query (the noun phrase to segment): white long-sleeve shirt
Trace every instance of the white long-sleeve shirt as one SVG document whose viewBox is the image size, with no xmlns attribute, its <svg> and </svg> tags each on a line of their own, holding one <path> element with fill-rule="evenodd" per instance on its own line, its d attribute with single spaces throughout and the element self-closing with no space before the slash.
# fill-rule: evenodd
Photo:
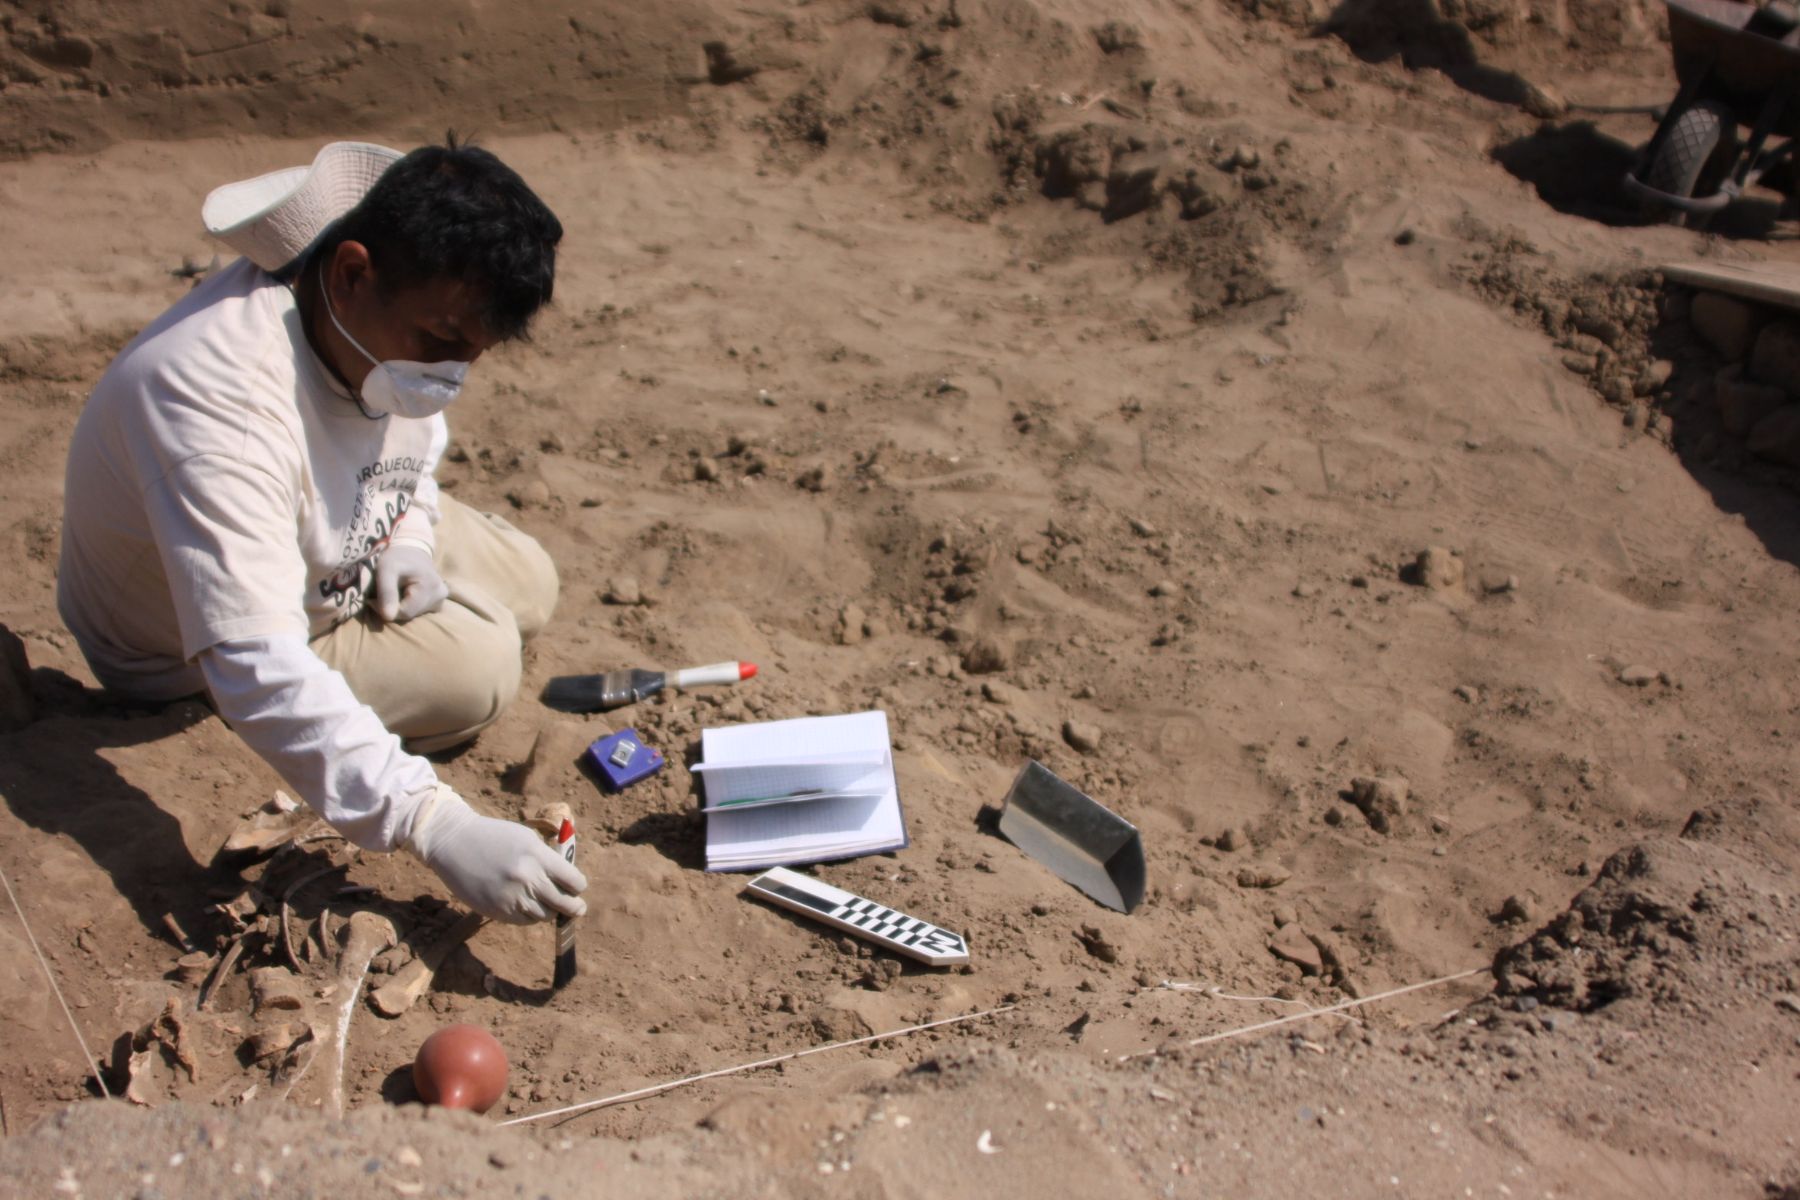
<svg viewBox="0 0 1800 1200">
<path fill-rule="evenodd" d="M 308 650 L 306 640 L 359 613 L 372 589 L 375 561 L 395 537 L 433 543 L 436 491 L 431 475 L 448 436 L 443 419 L 368 418 L 314 355 L 289 288 L 241 259 L 196 287 L 122 351 L 95 388 L 77 426 L 68 461 L 58 595 L 60 612 L 102 684 L 146 700 L 167 700 L 209 689 L 232 726 L 327 820 L 360 845 L 388 850 L 410 827 L 409 798 L 430 787 L 430 764 L 405 753 L 343 681 Z"/>
<path fill-rule="evenodd" d="M 300 635 L 266 636 L 213 645 L 198 658 L 219 715 L 330 825 L 359 847 L 387 851 L 406 841 L 419 805 L 436 788 L 436 775 L 428 761 L 405 752 L 399 738 L 387 731 L 373 711 L 356 700 L 343 676 L 315 656 Z"/>
</svg>

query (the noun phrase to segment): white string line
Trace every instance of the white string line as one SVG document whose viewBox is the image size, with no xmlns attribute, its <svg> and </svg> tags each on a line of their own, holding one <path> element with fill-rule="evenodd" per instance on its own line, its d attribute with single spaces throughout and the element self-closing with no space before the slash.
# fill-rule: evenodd
<svg viewBox="0 0 1800 1200">
<path fill-rule="evenodd" d="M 1194 1046 L 1225 1040 L 1319 1016 L 1331 1014 L 1392 998 L 1412 992 L 1434 987 L 1488 971 L 1490 967 L 1480 966 L 1434 979 L 1407 985 L 1371 996 L 1352 999 L 1335 1005 L 1319 1008 L 1189 1040 L 1185 1045 Z M 1150 1050 L 1119 1056 L 1120 1061 L 1158 1055 L 1160 1051 Z"/>
<path fill-rule="evenodd" d="M 1226 993 L 1220 985 L 1205 985 L 1178 981 L 1162 980 L 1158 989 L 1145 988 L 1141 990 L 1168 990 L 1197 993 L 1216 999 L 1246 1002 L 1268 1002 L 1287 1005 L 1305 1005 L 1303 1000 L 1271 996 L 1239 995 Z M 1360 1023 L 1360 1019 L 1346 1014 L 1333 1014 L 1350 1023 Z"/>
<path fill-rule="evenodd" d="M 103 1096 L 111 1099 L 111 1094 L 77 1024 L 46 959 L 38 944 L 26 918 L 25 914 L 2 868 L 0 868 L 0 880 L 19 918 L 31 947 L 74 1034 L 84 1057 Z"/>
<path fill-rule="evenodd" d="M 813 1047 L 748 1063 L 698 1074 L 616 1095 L 500 1122 L 499 1127 L 537 1121 L 656 1095 L 692 1083 L 751 1070 L 819 1053 L 888 1039 L 912 1033 L 1011 1011 L 1016 1005 L 1008 1005 L 838 1042 Z"/>
</svg>

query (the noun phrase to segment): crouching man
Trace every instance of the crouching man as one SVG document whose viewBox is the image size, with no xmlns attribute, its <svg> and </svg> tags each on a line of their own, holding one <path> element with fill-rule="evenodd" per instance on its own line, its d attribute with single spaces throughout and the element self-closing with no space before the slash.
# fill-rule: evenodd
<svg viewBox="0 0 1800 1200">
<path fill-rule="evenodd" d="M 337 142 L 312 165 L 215 191 L 204 214 L 210 228 L 248 256 L 213 274 L 137 337 L 111 365 L 87 402 L 69 452 L 58 594 L 60 613 L 105 688 L 150 702 L 207 692 L 223 719 L 333 827 L 364 849 L 411 849 L 472 909 L 515 924 L 583 912 L 584 877 L 523 825 L 478 815 L 416 755 L 466 742 L 498 716 L 519 686 L 521 644 L 547 621 L 558 595 L 555 566 L 533 538 L 440 494 L 432 475 L 448 438 L 443 415 L 471 366 L 489 346 L 520 337 L 551 294 L 561 224 L 518 175 L 485 150 L 452 144 L 399 155 L 375 146 Z"/>
</svg>

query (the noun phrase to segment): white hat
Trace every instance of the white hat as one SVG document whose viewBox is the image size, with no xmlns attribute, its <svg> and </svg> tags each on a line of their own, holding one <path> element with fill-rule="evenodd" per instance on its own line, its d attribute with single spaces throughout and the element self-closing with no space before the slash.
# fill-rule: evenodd
<svg viewBox="0 0 1800 1200">
<path fill-rule="evenodd" d="M 351 210 L 402 152 L 363 142 L 334 142 L 321 148 L 310 167 L 289 168 L 215 188 L 203 203 L 202 220 L 207 232 L 267 271 L 277 273 L 294 263 L 332 222 Z"/>
</svg>

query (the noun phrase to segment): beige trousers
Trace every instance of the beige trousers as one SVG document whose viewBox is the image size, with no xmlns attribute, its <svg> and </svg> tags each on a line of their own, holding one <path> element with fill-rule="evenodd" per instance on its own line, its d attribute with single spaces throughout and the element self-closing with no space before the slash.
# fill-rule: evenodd
<svg viewBox="0 0 1800 1200">
<path fill-rule="evenodd" d="M 440 496 L 440 520 L 435 528 L 437 566 L 450 594 L 440 609 L 404 623 L 385 624 L 369 609 L 311 640 L 313 652 L 345 677 L 353 691 L 414 753 L 428 753 L 464 743 L 496 720 L 515 695 L 521 679 L 521 645 L 547 623 L 558 597 L 558 578 L 553 561 L 536 541 L 494 514 L 480 513 L 447 496 Z"/>
</svg>

